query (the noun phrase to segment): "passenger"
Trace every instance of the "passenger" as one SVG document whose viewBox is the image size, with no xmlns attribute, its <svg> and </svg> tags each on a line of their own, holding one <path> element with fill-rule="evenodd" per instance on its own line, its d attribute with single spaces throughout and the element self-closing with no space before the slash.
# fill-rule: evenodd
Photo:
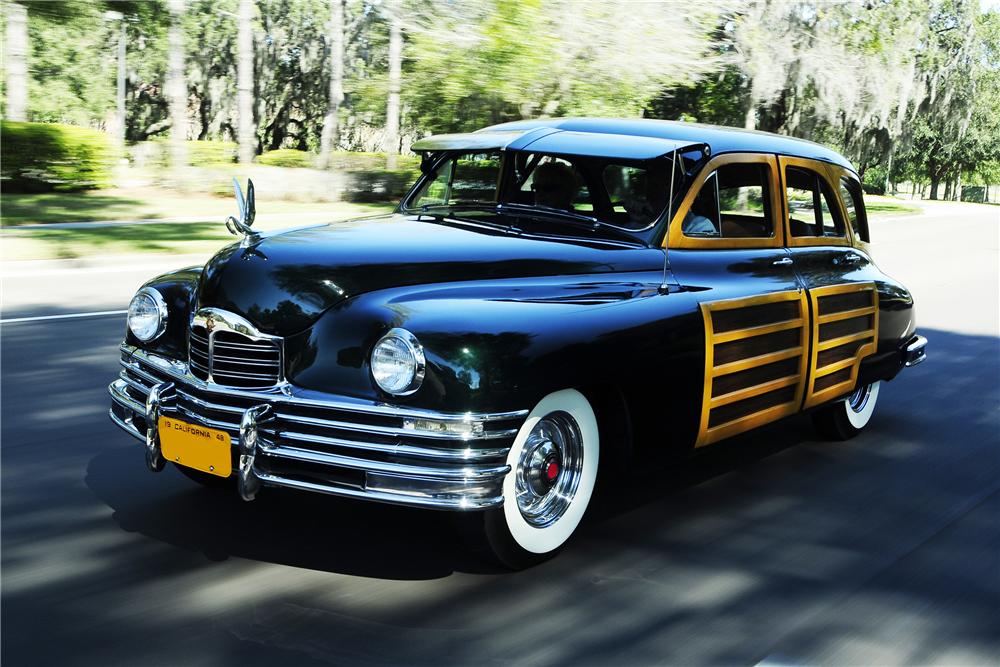
<svg viewBox="0 0 1000 667">
<path fill-rule="evenodd" d="M 572 202 L 578 188 L 576 177 L 572 167 L 562 162 L 549 161 L 540 165 L 535 169 L 531 187 L 535 194 L 535 205 L 543 206 L 570 211 L 574 210 Z"/>
</svg>

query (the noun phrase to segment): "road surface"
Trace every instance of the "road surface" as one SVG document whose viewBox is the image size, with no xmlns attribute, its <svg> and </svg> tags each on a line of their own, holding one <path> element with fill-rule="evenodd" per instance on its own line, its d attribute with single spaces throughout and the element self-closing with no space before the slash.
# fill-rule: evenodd
<svg viewBox="0 0 1000 667">
<path fill-rule="evenodd" d="M 630 481 L 621 497 L 605 502 L 561 556 L 532 570 L 510 574 L 496 571 L 461 546 L 447 515 L 266 489 L 254 503 L 195 486 L 171 468 L 157 476 L 146 472 L 141 448 L 108 421 L 106 384 L 117 374 L 117 345 L 124 327 L 123 315 L 7 322 L 2 327 L 2 657 L 3 665 L 343 665 L 814 664 L 999 664 L 1000 650 L 1000 340 L 998 335 L 1000 207 L 939 205 L 924 216 L 890 220 L 874 225 L 876 261 L 915 292 L 920 330 L 930 339 L 929 360 L 883 387 L 874 420 L 865 435 L 847 443 L 818 442 L 805 418 L 796 418 L 719 447 L 671 470 Z M 133 289 L 157 267 L 145 264 L 110 272 L 6 271 L 4 319 L 121 309 Z M 57 297 L 62 284 L 75 296 L 70 304 Z"/>
</svg>

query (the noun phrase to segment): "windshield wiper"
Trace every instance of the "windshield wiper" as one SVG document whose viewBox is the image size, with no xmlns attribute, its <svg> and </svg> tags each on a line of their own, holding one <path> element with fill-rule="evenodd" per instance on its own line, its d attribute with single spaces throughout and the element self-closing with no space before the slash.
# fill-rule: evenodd
<svg viewBox="0 0 1000 667">
<path fill-rule="evenodd" d="M 440 211 L 469 210 L 497 212 L 498 206 L 496 203 L 486 202 L 475 200 L 456 200 L 442 204 L 425 204 L 420 207 L 420 211 L 425 213 L 435 211 Z"/>
<path fill-rule="evenodd" d="M 580 227 L 579 223 L 583 223 L 590 231 L 606 230 L 620 237 L 639 244 L 637 239 L 628 233 L 595 217 L 562 209 L 540 205 L 533 205 L 514 203 L 502 203 L 495 206 L 498 213 L 522 217 L 537 218 L 547 218 L 555 221 L 570 223 Z"/>
</svg>

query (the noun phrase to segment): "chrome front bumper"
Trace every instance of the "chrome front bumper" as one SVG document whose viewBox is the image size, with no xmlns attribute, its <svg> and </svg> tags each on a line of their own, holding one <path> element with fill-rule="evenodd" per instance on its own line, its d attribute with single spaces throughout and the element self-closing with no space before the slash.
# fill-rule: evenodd
<svg viewBox="0 0 1000 667">
<path fill-rule="evenodd" d="M 529 411 L 480 414 L 441 413 L 397 407 L 304 390 L 288 385 L 269 391 L 238 390 L 208 383 L 191 375 L 186 364 L 122 344 L 120 376 L 108 387 L 112 398 L 110 417 L 118 426 L 147 445 L 147 462 L 154 471 L 163 467 L 156 433 L 147 429 L 160 414 L 228 432 L 232 442 L 240 493 L 249 501 L 260 486 L 280 486 L 389 503 L 449 510 L 475 510 L 501 505 L 503 477 L 511 470 L 505 461 L 514 437 Z"/>
<path fill-rule="evenodd" d="M 905 367 L 911 367 L 919 364 L 926 360 L 926 346 L 928 341 L 924 336 L 918 335 L 914 335 L 907 344 L 903 353 Z"/>
</svg>

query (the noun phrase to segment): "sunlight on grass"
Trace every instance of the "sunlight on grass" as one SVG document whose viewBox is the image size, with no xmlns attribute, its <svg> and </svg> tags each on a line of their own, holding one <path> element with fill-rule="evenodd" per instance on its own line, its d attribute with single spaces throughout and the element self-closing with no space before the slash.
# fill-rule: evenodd
<svg viewBox="0 0 1000 667">
<path fill-rule="evenodd" d="M 183 194 L 171 191 L 151 188 L 136 188 L 75 193 L 4 194 L 0 203 L 0 220 L 4 227 L 32 224 L 118 220 L 205 217 L 206 221 L 223 219 L 228 215 L 235 213 L 235 203 L 233 197 L 219 197 L 203 194 Z M 329 212 L 332 219 L 366 215 L 391 209 L 391 205 L 370 205 L 341 202 L 307 202 L 276 200 L 258 200 L 258 213 L 262 215 L 303 212 Z"/>
</svg>

